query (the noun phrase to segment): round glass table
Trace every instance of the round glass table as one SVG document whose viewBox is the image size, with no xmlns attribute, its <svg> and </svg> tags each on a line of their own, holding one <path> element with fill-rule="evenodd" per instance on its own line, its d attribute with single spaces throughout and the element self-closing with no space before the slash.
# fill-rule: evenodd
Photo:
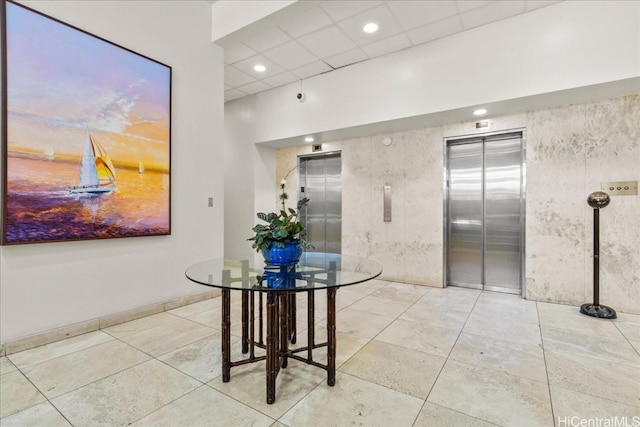
<svg viewBox="0 0 640 427">
<path fill-rule="evenodd" d="M 276 389 L 276 378 L 280 370 L 286 367 L 290 358 L 327 370 L 327 384 L 333 386 L 335 382 L 336 328 L 336 295 L 338 288 L 368 281 L 377 277 L 382 273 L 381 265 L 365 258 L 336 254 L 305 252 L 297 264 L 289 266 L 265 265 L 262 260 L 253 263 L 247 260 L 210 259 L 191 266 L 185 272 L 187 278 L 196 283 L 221 289 L 222 317 L 222 372 L 223 382 L 229 382 L 231 367 L 266 360 L 266 401 L 270 404 L 275 401 Z M 231 291 L 240 291 L 242 295 L 242 353 L 249 356 L 237 361 L 231 361 Z M 296 295 L 300 292 L 307 292 L 307 342 L 305 346 L 291 349 L 289 344 L 295 344 L 297 339 L 296 324 Z M 326 290 L 327 302 L 326 306 L 327 342 L 315 343 L 315 290 Z M 313 360 L 313 350 L 321 347 L 327 347 L 327 363 L 323 364 Z M 255 356 L 256 347 L 265 349 L 266 355 Z M 256 337 L 256 295 L 258 296 L 257 315 L 258 324 Z M 266 337 L 263 337 L 263 324 L 266 320 Z M 266 310 L 263 310 L 263 296 L 266 296 Z"/>
</svg>

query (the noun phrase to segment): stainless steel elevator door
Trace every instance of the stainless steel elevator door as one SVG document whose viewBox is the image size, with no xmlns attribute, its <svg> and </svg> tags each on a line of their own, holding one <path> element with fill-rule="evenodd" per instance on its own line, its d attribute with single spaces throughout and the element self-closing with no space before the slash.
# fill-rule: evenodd
<svg viewBox="0 0 640 427">
<path fill-rule="evenodd" d="M 448 149 L 449 169 L 449 183 L 448 212 L 449 216 L 448 257 L 449 283 L 455 285 L 482 288 L 482 225 L 483 211 L 482 188 L 482 146 L 480 142 L 450 145 Z"/>
<path fill-rule="evenodd" d="M 521 288 L 520 278 L 521 274 L 521 238 L 522 234 L 521 209 L 522 140 L 520 136 L 506 135 L 502 138 L 497 137 L 485 141 L 484 165 L 485 177 L 485 201 L 484 205 L 485 219 L 484 255 L 485 261 L 485 289 L 519 293 Z"/>
<path fill-rule="evenodd" d="M 300 198 L 305 197 L 310 199 L 308 205 L 301 213 L 301 219 L 305 224 L 307 241 L 315 247 L 309 251 L 318 252 L 341 253 L 341 161 L 340 154 L 325 155 L 300 158 L 299 172 Z"/>
<path fill-rule="evenodd" d="M 446 248 L 446 282 L 451 285 L 521 294 L 523 271 L 524 201 L 523 178 L 523 136 L 521 132 L 460 139 L 447 141 Z"/>
</svg>

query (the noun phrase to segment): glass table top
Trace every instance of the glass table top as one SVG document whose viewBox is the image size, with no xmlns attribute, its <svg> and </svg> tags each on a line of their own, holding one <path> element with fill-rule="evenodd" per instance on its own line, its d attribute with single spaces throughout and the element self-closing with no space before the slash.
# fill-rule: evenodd
<svg viewBox="0 0 640 427">
<path fill-rule="evenodd" d="M 188 268 L 185 273 L 186 277 L 192 281 L 204 285 L 219 288 L 262 292 L 279 291 L 307 291 L 313 289 L 323 289 L 357 284 L 378 277 L 382 271 L 382 266 L 374 261 L 360 257 L 337 254 L 306 252 L 301 257 L 299 262 L 293 266 L 281 266 L 265 265 L 264 260 L 232 260 L 220 258 L 203 261 Z"/>
</svg>

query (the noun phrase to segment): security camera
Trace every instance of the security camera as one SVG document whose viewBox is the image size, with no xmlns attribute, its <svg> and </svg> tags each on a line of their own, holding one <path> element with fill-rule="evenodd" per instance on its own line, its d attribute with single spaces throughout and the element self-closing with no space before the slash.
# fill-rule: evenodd
<svg viewBox="0 0 640 427">
<path fill-rule="evenodd" d="M 300 102 L 304 102 L 304 101 L 306 97 L 304 93 L 302 92 L 298 92 L 296 95 L 296 99 Z"/>
</svg>

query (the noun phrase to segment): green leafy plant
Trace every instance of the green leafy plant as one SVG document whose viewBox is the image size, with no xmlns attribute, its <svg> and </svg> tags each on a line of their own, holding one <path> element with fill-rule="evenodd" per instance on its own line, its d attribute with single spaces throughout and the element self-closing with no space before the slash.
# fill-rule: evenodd
<svg viewBox="0 0 640 427">
<path fill-rule="evenodd" d="M 285 209 L 285 201 L 289 198 L 285 190 L 286 180 L 283 179 L 280 185 L 282 192 L 279 197 L 282 204 L 282 208 L 279 213 L 272 212 L 267 214 L 262 212 L 257 214 L 258 218 L 268 224 L 257 224 L 252 229 L 256 235 L 246 240 L 253 241 L 252 246 L 257 252 L 269 248 L 272 244 L 277 247 L 284 247 L 285 243 L 299 241 L 302 247 L 306 249 L 313 248 L 305 239 L 305 228 L 303 223 L 298 219 L 300 211 L 310 201 L 306 197 L 298 201 L 296 209 L 289 208 Z"/>
</svg>

